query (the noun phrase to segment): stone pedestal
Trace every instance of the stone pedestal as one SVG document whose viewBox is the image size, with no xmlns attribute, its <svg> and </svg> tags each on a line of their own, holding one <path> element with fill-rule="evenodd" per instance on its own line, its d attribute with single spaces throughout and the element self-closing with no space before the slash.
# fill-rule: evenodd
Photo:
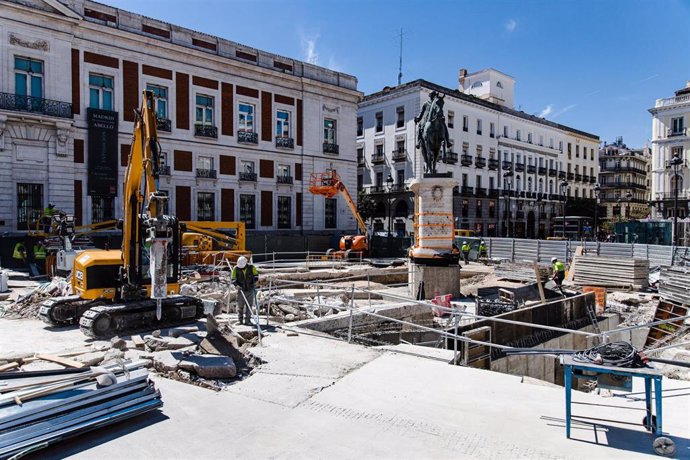
<svg viewBox="0 0 690 460">
<path fill-rule="evenodd" d="M 409 187 L 415 196 L 415 243 L 410 252 L 411 258 L 414 263 L 429 265 L 444 265 L 457 264 L 457 255 L 453 254 L 454 231 L 453 214 L 453 188 L 457 185 L 457 181 L 450 177 L 427 177 L 412 180 Z"/>
<path fill-rule="evenodd" d="M 423 282 L 424 286 L 424 300 L 433 299 L 435 296 L 451 294 L 454 299 L 460 296 L 460 269 L 459 265 L 444 266 L 422 265 L 413 263 L 409 272 L 410 293 L 412 297 L 417 299 L 421 283 Z"/>
</svg>

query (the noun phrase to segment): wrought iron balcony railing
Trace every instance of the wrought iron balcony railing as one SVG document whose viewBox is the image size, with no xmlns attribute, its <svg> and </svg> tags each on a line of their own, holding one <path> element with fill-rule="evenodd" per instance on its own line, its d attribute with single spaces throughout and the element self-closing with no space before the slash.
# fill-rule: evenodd
<svg viewBox="0 0 690 460">
<path fill-rule="evenodd" d="M 162 118 L 157 118 L 157 129 L 158 131 L 171 132 L 172 127 L 170 119 Z"/>
<path fill-rule="evenodd" d="M 525 165 L 524 163 L 516 162 L 514 165 L 514 170 L 517 172 L 523 172 L 525 169 Z"/>
<path fill-rule="evenodd" d="M 549 168 L 548 172 L 549 176 L 556 176 L 557 174 L 557 169 L 553 168 Z"/>
<path fill-rule="evenodd" d="M 538 174 L 541 175 L 546 175 L 547 171 L 547 168 L 545 167 L 539 167 L 538 170 Z"/>
<path fill-rule="evenodd" d="M 14 111 L 35 113 L 62 118 L 73 118 L 72 104 L 71 103 L 28 96 L 6 93 L 0 93 L 0 109 Z"/>
<path fill-rule="evenodd" d="M 391 188 L 391 193 L 398 193 L 406 191 L 406 187 L 405 184 L 393 184 Z"/>
<path fill-rule="evenodd" d="M 532 174 L 534 174 L 536 171 L 536 166 L 534 165 L 528 165 L 527 168 L 527 173 Z"/>
<path fill-rule="evenodd" d="M 203 169 L 197 168 L 196 171 L 196 177 L 199 178 L 216 179 L 217 175 L 215 169 Z"/>
<path fill-rule="evenodd" d="M 258 133 L 250 131 L 238 131 L 237 135 L 237 139 L 239 143 L 254 144 L 258 144 Z"/>
<path fill-rule="evenodd" d="M 463 195 L 472 195 L 474 191 L 474 187 L 468 186 L 461 186 L 460 193 Z"/>
<path fill-rule="evenodd" d="M 446 157 L 442 158 L 442 162 L 448 164 L 456 164 L 458 161 L 458 153 L 449 151 L 447 151 L 445 156 Z"/>
<path fill-rule="evenodd" d="M 505 161 L 505 159 L 502 163 L 502 169 L 506 171 L 508 171 L 512 170 L 512 163 L 509 161 Z"/>
<path fill-rule="evenodd" d="M 566 177 L 566 172 L 562 171 L 559 171 L 558 174 L 558 178 L 561 179 L 565 179 Z"/>
<path fill-rule="evenodd" d="M 323 143 L 323 153 L 337 155 L 339 154 L 339 148 L 338 144 L 330 143 Z"/>
<path fill-rule="evenodd" d="M 490 198 L 494 198 L 499 196 L 499 190 L 497 189 L 489 189 L 488 191 L 488 195 Z"/>
<path fill-rule="evenodd" d="M 240 172 L 239 175 L 239 181 L 256 182 L 257 180 L 257 174 L 254 172 Z"/>
<path fill-rule="evenodd" d="M 294 149 L 294 139 L 290 137 L 276 137 L 275 140 L 275 145 L 277 148 Z"/>
<path fill-rule="evenodd" d="M 406 161 L 407 159 L 407 154 L 406 150 L 395 150 L 393 151 L 393 155 L 392 157 L 394 161 Z"/>
<path fill-rule="evenodd" d="M 477 156 L 475 159 L 475 167 L 478 168 L 484 168 L 486 165 L 486 159 L 482 157 Z"/>
<path fill-rule="evenodd" d="M 579 182 L 582 181 L 582 175 L 580 174 L 575 174 L 574 179 L 574 180 Z"/>
<path fill-rule="evenodd" d="M 568 172 L 567 175 L 567 180 L 569 181 L 573 181 L 575 176 L 574 173 Z"/>
<path fill-rule="evenodd" d="M 276 177 L 277 181 L 277 184 L 286 184 L 290 185 L 293 184 L 293 178 L 292 176 L 284 175 L 280 175 Z"/>
<path fill-rule="evenodd" d="M 471 166 L 473 161 L 473 160 L 472 156 L 467 154 L 463 154 L 461 157 L 460 161 L 462 166 Z"/>
<path fill-rule="evenodd" d="M 199 124 L 195 124 L 195 136 L 201 137 L 216 138 L 218 137 L 217 127 L 210 125 Z"/>
<path fill-rule="evenodd" d="M 487 189 L 483 187 L 475 187 L 475 192 L 476 196 L 485 196 L 487 191 Z"/>
<path fill-rule="evenodd" d="M 488 162 L 488 169 L 491 170 L 497 170 L 499 167 L 499 160 L 495 159 L 489 159 Z"/>
<path fill-rule="evenodd" d="M 373 153 L 372 156 L 371 160 L 372 164 L 381 164 L 385 163 L 385 154 L 381 152 L 382 153 Z"/>
<path fill-rule="evenodd" d="M 385 193 L 386 191 L 384 186 L 382 185 L 374 185 L 369 187 L 369 193 L 374 194 Z"/>
</svg>

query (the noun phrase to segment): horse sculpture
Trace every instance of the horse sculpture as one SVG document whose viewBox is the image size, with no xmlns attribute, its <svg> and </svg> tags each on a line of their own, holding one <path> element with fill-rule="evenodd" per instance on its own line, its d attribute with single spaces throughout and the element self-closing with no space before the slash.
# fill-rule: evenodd
<svg viewBox="0 0 690 460">
<path fill-rule="evenodd" d="M 422 123 L 418 132 L 419 137 L 418 144 L 421 150 L 425 166 L 424 172 L 431 174 L 436 173 L 436 168 L 441 152 L 445 158 L 446 152 L 446 148 L 449 143 L 449 137 L 444 115 L 443 111 L 444 103 L 444 96 L 432 91 L 430 96 L 430 100 L 423 106 L 422 111 L 415 121 Z"/>
</svg>

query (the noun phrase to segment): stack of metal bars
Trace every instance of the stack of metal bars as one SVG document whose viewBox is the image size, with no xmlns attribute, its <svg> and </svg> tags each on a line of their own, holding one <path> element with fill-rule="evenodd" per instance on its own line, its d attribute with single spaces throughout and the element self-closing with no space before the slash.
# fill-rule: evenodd
<svg viewBox="0 0 690 460">
<path fill-rule="evenodd" d="M 649 264 L 647 260 L 641 259 L 588 256 L 578 256 L 574 258 L 574 282 L 579 285 L 587 285 L 613 287 L 625 287 L 635 289 L 643 289 L 647 287 L 649 282 Z"/>
<path fill-rule="evenodd" d="M 660 274 L 658 292 L 662 298 L 681 304 L 690 304 L 690 267 L 682 267 L 663 267 Z"/>
<path fill-rule="evenodd" d="M 45 448 L 68 438 L 118 422 L 161 407 L 162 402 L 160 393 L 148 379 L 148 372 L 145 368 L 146 361 L 139 360 L 121 365 L 87 369 L 68 369 L 53 371 L 36 371 L 5 373 L 0 374 L 0 459 L 10 458 Z M 99 386 L 95 378 L 105 371 L 113 373 L 117 380 L 106 386 Z"/>
</svg>

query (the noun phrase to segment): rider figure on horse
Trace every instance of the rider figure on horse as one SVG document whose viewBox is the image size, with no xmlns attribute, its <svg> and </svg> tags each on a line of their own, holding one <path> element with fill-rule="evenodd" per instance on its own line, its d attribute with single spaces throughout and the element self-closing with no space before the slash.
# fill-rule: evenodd
<svg viewBox="0 0 690 460">
<path fill-rule="evenodd" d="M 442 148 L 444 153 L 449 144 L 449 136 L 443 111 L 444 101 L 444 96 L 440 95 L 437 91 L 432 90 L 429 95 L 429 100 L 424 103 L 419 113 L 414 119 L 417 126 L 417 140 L 416 147 L 421 149 L 425 164 L 425 171 L 431 173 L 436 173 L 436 165 Z"/>
</svg>

